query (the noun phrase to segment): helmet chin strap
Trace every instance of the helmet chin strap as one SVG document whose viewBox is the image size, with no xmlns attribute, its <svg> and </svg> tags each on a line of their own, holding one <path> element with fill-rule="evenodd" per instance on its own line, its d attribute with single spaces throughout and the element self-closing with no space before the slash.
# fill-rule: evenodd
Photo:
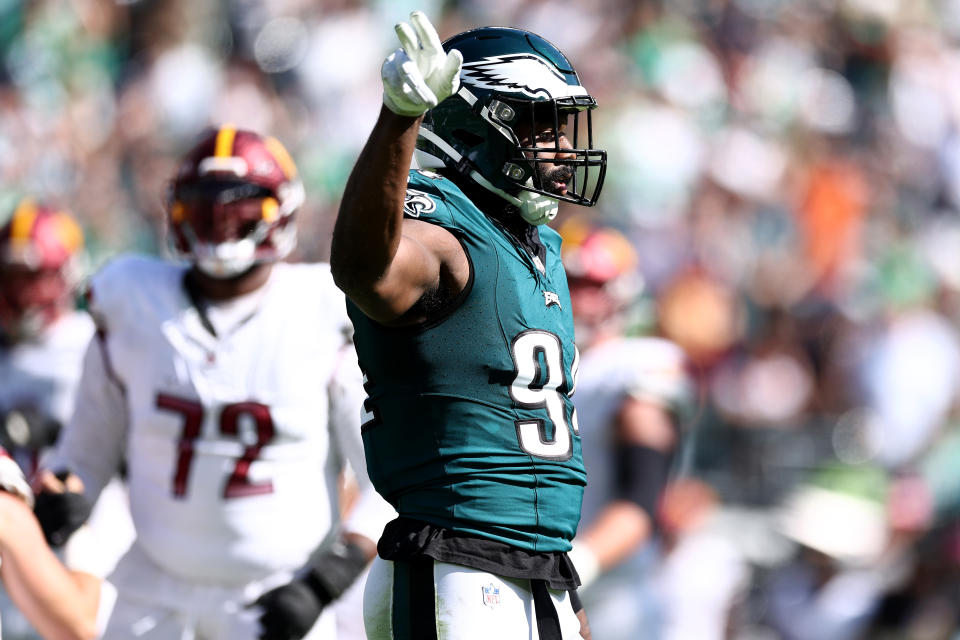
<svg viewBox="0 0 960 640">
<path fill-rule="evenodd" d="M 216 258 L 205 258 L 197 261 L 196 265 L 199 270 L 209 277 L 217 279 L 224 279 L 239 275 L 254 265 L 254 261 L 239 261 L 235 260 L 231 261 L 220 260 Z"/>
<path fill-rule="evenodd" d="M 222 243 L 198 248 L 194 251 L 197 255 L 195 263 L 198 269 L 212 278 L 228 278 L 241 274 L 252 266 L 256 260 L 256 248 L 254 243 L 248 239 L 239 241 Z"/>
<path fill-rule="evenodd" d="M 559 203 L 556 199 L 537 193 L 524 191 L 518 196 L 523 204 L 518 205 L 522 216 L 528 223 L 538 226 L 552 221 L 557 216 Z"/>
<path fill-rule="evenodd" d="M 559 202 L 555 199 L 540 193 L 522 190 L 516 197 L 512 195 L 494 185 L 476 171 L 471 171 L 470 176 L 479 184 L 489 191 L 501 197 L 518 208 L 522 217 L 530 224 L 537 226 L 550 222 L 557 216 Z"/>
<path fill-rule="evenodd" d="M 482 187 L 502 198 L 518 208 L 523 219 L 530 224 L 538 226 L 552 221 L 557 215 L 559 204 L 558 200 L 543 194 L 524 190 L 515 196 L 497 187 L 475 170 L 471 170 L 469 176 Z M 463 156 L 455 149 L 432 131 L 421 126 L 418 134 L 425 138 L 435 145 L 450 157 L 455 162 L 460 162 Z M 415 158 L 421 167 L 433 157 L 423 153 L 419 158 Z M 528 179 L 527 185 L 532 187 L 532 179 Z"/>
<path fill-rule="evenodd" d="M 258 244 L 267 233 L 266 228 L 261 226 L 253 235 L 237 240 L 218 243 L 202 242 L 198 241 L 190 228 L 186 226 L 183 230 L 191 240 L 191 250 L 185 252 L 170 244 L 173 252 L 192 261 L 201 272 L 213 278 L 223 279 L 236 276 L 248 270 L 257 262 L 281 260 L 291 253 L 297 243 L 296 225 L 290 223 L 283 227 L 274 229 L 271 239 L 275 251 L 268 258 L 258 254 Z"/>
</svg>

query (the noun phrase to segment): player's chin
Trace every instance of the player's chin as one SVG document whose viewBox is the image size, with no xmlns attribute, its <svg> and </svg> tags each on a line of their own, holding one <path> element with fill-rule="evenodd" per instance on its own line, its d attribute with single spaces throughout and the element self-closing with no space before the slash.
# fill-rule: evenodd
<svg viewBox="0 0 960 640">
<path fill-rule="evenodd" d="M 565 196 L 568 194 L 567 186 L 572 176 L 570 172 L 565 170 L 561 170 L 556 172 L 545 175 L 543 180 L 544 190 L 552 195 Z"/>
</svg>

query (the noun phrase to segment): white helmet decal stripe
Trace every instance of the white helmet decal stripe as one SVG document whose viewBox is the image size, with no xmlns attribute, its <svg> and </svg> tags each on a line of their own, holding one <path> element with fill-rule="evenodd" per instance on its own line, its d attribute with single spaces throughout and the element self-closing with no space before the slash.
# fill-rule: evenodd
<svg viewBox="0 0 960 640">
<path fill-rule="evenodd" d="M 197 170 L 198 175 L 203 176 L 213 172 L 221 172 L 232 173 L 240 178 L 245 177 L 248 173 L 248 166 L 246 160 L 241 157 L 220 157 L 212 156 L 205 158 L 199 162 Z"/>
<path fill-rule="evenodd" d="M 567 84 L 563 76 L 537 55 L 525 53 L 486 57 L 480 60 L 464 63 L 461 72 L 461 79 L 464 84 L 481 89 L 493 90 L 508 93 L 521 93 L 531 97 L 552 99 L 588 95 L 583 86 Z"/>
</svg>

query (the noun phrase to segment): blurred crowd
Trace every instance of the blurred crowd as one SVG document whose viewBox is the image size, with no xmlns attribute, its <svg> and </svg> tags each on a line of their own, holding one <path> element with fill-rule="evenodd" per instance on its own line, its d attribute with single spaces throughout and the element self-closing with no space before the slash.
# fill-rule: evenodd
<svg viewBox="0 0 960 640">
<path fill-rule="evenodd" d="M 526 28 L 549 38 L 567 54 L 598 101 L 594 134 L 609 151 L 607 184 L 592 221 L 619 229 L 637 249 L 640 286 L 630 306 L 630 331 L 669 337 L 687 351 L 698 395 L 686 423 L 676 479 L 664 501 L 654 591 L 667 600 L 663 638 L 954 638 L 960 631 L 960 463 L 960 250 L 960 0 L 447 0 L 31 0 L 1 0 L 0 5 L 0 212 L 28 194 L 57 203 L 79 217 L 87 238 L 92 268 L 120 251 L 164 252 L 163 202 L 175 160 L 208 124 L 225 122 L 273 134 L 291 149 L 304 178 L 308 201 L 300 213 L 298 259 L 326 259 L 339 193 L 381 106 L 380 60 L 394 47 L 393 25 L 416 7 L 434 17 L 441 37 L 488 23 Z M 710 611 L 721 609 L 712 635 L 684 635 L 669 613 Z M 703 576 L 704 556 L 714 571 Z"/>
</svg>

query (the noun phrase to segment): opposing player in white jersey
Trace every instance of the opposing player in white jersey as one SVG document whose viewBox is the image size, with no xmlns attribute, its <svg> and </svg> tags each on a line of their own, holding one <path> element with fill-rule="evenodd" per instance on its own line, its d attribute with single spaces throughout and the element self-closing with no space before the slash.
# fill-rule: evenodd
<svg viewBox="0 0 960 640">
<path fill-rule="evenodd" d="M 359 424 L 363 390 L 342 294 L 335 287 L 325 264 L 283 264 L 295 241 L 294 217 L 304 195 L 293 161 L 278 141 L 225 125 L 207 133 L 185 157 L 170 189 L 168 211 L 173 247 L 190 261 L 186 264 L 144 257 L 121 257 L 107 264 L 92 280 L 89 307 L 97 323 L 98 335 L 86 354 L 76 410 L 59 443 L 51 471 L 66 469 L 80 477 L 90 498 L 95 499 L 110 474 L 125 460 L 136 540 L 109 579 L 120 593 L 103 638 L 242 640 L 250 639 L 333 638 L 334 619 L 327 605 L 349 586 L 376 552 L 374 544 L 391 512 L 369 487 L 366 477 Z M 360 504 L 344 527 L 338 526 L 337 479 L 347 460 L 361 483 Z"/>
<path fill-rule="evenodd" d="M 624 337 L 626 307 L 638 293 L 635 251 L 627 238 L 612 228 L 595 228 L 574 217 L 561 228 L 576 329 L 576 339 L 582 355 L 577 386 L 577 413 L 589 481 L 585 490 L 581 518 L 571 557 L 583 582 L 580 591 L 594 637 L 609 640 L 630 640 L 655 636 L 650 627 L 651 617 L 644 591 L 651 555 L 643 552 L 653 537 L 658 504 L 666 484 L 679 437 L 679 416 L 692 400 L 683 351 L 671 341 L 654 337 Z"/>
<path fill-rule="evenodd" d="M 21 199 L 0 231 L 0 428 L 0 441 L 27 474 L 34 473 L 38 459 L 51 447 L 72 410 L 83 355 L 95 328 L 88 315 L 75 309 L 74 294 L 83 273 L 83 233 L 70 214 L 29 198 Z M 64 556 L 68 564 L 102 578 L 133 538 L 123 488 L 114 481 L 93 517 L 91 526 L 67 545 Z M 6 591 L 0 597 L 0 606 L 7 623 L 7 637 L 23 639 L 39 637 L 27 620 L 14 609 Z M 43 499 L 36 507 L 42 512 L 47 505 Z"/>
<path fill-rule="evenodd" d="M 93 324 L 87 314 L 75 310 L 72 297 L 81 277 L 82 233 L 76 221 L 67 213 L 26 198 L 19 202 L 0 231 L 0 418 L 2 443 L 28 473 L 33 472 L 33 456 L 43 448 L 53 444 L 60 427 L 69 418 L 83 354 L 94 330 Z"/>
</svg>

